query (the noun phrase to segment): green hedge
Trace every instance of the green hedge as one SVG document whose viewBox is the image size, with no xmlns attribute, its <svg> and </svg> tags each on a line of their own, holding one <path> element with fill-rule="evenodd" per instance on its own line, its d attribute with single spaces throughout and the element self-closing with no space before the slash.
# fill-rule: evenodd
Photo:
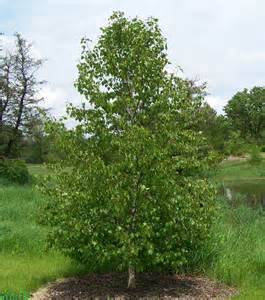
<svg viewBox="0 0 265 300">
<path fill-rule="evenodd" d="M 1 178 L 10 182 L 14 183 L 23 184 L 28 183 L 30 179 L 30 175 L 27 168 L 26 163 L 22 160 L 9 160 L 1 159 L 0 162 L 0 178 Z"/>
</svg>

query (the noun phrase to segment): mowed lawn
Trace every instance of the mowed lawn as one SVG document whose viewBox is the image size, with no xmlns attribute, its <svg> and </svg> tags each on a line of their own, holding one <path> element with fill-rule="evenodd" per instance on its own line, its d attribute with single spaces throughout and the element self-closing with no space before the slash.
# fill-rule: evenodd
<svg viewBox="0 0 265 300">
<path fill-rule="evenodd" d="M 45 247 L 45 241 L 46 229 L 36 223 L 37 217 L 38 207 L 44 199 L 32 186 L 23 186 L 5 185 L 0 183 L 0 278 L 0 294 L 6 292 L 30 292 L 47 282 L 58 278 L 78 273 L 80 269 L 76 263 L 71 261 L 60 254 L 53 251 L 47 251 Z M 45 169 L 40 166 L 29 166 L 30 171 L 37 175 L 45 174 Z"/>
</svg>

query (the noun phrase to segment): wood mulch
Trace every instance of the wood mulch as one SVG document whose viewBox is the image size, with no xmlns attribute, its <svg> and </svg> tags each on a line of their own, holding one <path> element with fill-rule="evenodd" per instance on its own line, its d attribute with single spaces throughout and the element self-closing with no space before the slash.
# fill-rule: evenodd
<svg viewBox="0 0 265 300">
<path fill-rule="evenodd" d="M 102 300 L 113 299 L 117 300 L 138 299 L 154 300 L 163 299 L 230 299 L 231 296 L 237 294 L 237 290 L 206 278 L 204 277 L 194 276 L 155 274 L 148 273 L 138 274 L 136 285 L 136 289 L 131 290 L 127 289 L 127 274 L 123 273 L 110 273 L 106 274 L 90 274 L 80 277 L 60 280 L 53 284 L 51 284 L 45 288 L 38 291 L 32 295 L 32 300 L 59 299 L 85 299 Z"/>
</svg>

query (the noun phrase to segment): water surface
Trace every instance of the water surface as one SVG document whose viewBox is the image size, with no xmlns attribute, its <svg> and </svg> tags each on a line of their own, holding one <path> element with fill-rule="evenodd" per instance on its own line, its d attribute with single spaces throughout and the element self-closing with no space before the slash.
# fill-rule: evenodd
<svg viewBox="0 0 265 300">
<path fill-rule="evenodd" d="M 261 206 L 265 208 L 265 178 L 259 179 L 237 180 L 236 181 L 230 180 L 223 181 L 222 186 L 222 192 L 228 197 L 230 201 L 237 201 L 240 197 L 244 201 L 249 205 L 254 207 Z"/>
</svg>

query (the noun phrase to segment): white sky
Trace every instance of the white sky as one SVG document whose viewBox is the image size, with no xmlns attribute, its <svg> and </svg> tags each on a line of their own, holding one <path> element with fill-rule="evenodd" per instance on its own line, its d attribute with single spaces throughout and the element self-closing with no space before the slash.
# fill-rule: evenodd
<svg viewBox="0 0 265 300">
<path fill-rule="evenodd" d="M 45 97 L 46 107 L 53 107 L 53 114 L 58 116 L 64 112 L 66 102 L 80 103 L 80 98 L 74 88 L 73 83 L 77 76 L 76 65 L 80 56 L 80 40 L 84 35 L 95 41 L 99 33 L 99 28 L 105 25 L 113 10 L 123 10 L 127 16 L 137 16 L 145 18 L 153 16 L 158 18 L 163 32 L 167 39 L 170 58 L 173 64 L 181 66 L 186 77 L 199 79 L 208 82 L 208 102 L 219 112 L 232 95 L 237 91 L 244 88 L 250 88 L 255 85 L 264 85 L 265 77 L 265 0 L 133 0 L 0 0 L 0 31 L 4 32 L 7 38 L 17 31 L 21 33 L 27 39 L 34 42 L 35 52 L 40 56 L 47 59 L 40 73 L 41 79 L 46 79 L 48 83 L 42 93 Z"/>
</svg>

